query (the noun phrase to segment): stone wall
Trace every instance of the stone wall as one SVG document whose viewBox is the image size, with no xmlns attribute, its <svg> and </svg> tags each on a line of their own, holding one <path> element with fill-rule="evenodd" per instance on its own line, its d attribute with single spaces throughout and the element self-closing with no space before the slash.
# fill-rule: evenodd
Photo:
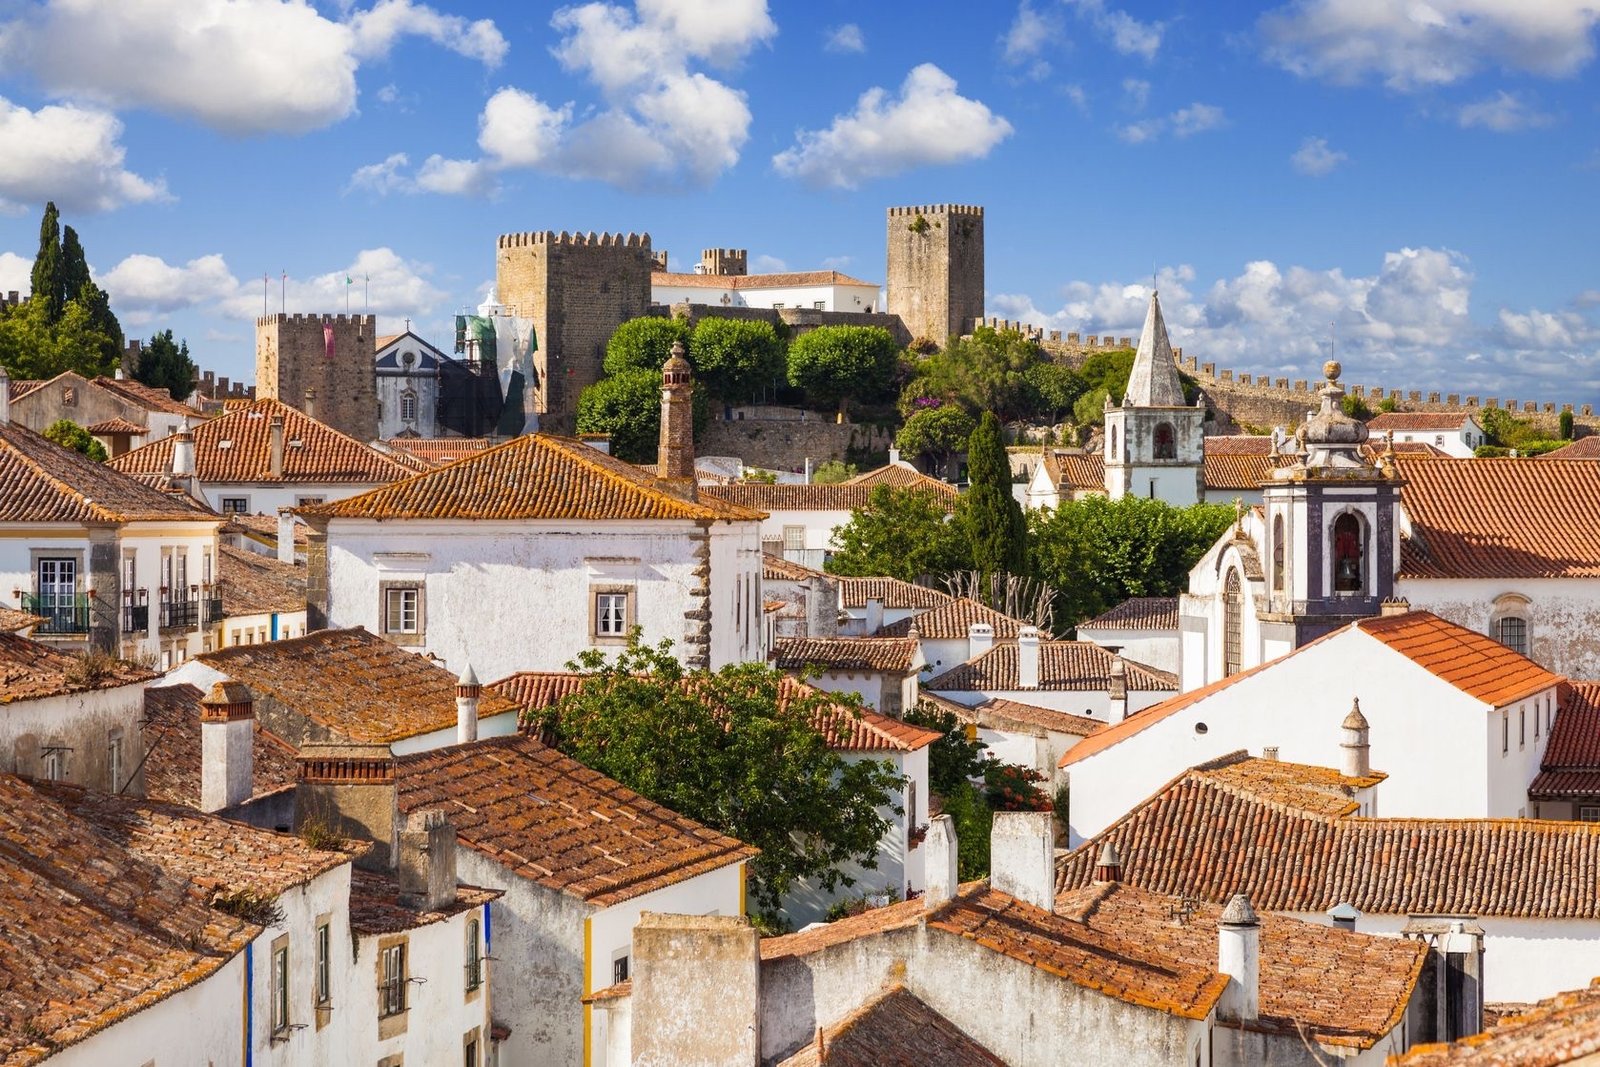
<svg viewBox="0 0 1600 1067">
<path fill-rule="evenodd" d="M 978 206 L 941 204 L 888 208 L 886 229 L 888 313 L 899 318 L 912 338 L 929 338 L 942 346 L 952 338 L 959 337 L 984 309 L 985 257 L 983 208 Z"/>
<path fill-rule="evenodd" d="M 899 316 L 887 313 L 819 310 L 808 308 L 765 308 L 696 304 L 682 302 L 669 305 L 652 304 L 648 314 L 662 317 L 671 316 L 685 319 L 691 327 L 704 318 L 719 318 L 766 322 L 787 327 L 792 338 L 822 326 L 877 326 L 888 330 L 900 347 L 909 344 L 913 337 Z"/>
<path fill-rule="evenodd" d="M 319 420 L 362 442 L 372 440 L 378 432 L 378 408 L 375 367 L 376 337 L 375 315 L 298 315 L 276 314 L 256 319 L 256 388 L 259 398 L 274 398 L 312 414 Z M 314 408 L 307 409 L 307 396 L 314 393 Z M 329 352 L 326 331 L 332 329 L 332 348 Z"/>
<path fill-rule="evenodd" d="M 546 231 L 501 235 L 497 242 L 496 270 L 498 298 L 518 315 L 532 319 L 540 346 L 534 360 L 540 380 L 537 403 L 543 430 L 566 434 L 575 432 L 577 400 L 581 390 L 601 378 L 605 345 L 619 324 L 650 311 L 650 275 L 654 265 L 649 234 L 574 234 Z"/>
<path fill-rule="evenodd" d="M 847 450 L 886 452 L 893 442 L 894 431 L 880 426 L 833 422 L 825 416 L 812 413 L 811 419 L 805 421 L 756 419 L 712 420 L 695 446 L 699 455 L 738 456 L 748 466 L 798 471 L 809 457 L 814 466 L 829 460 L 845 461 Z"/>
</svg>

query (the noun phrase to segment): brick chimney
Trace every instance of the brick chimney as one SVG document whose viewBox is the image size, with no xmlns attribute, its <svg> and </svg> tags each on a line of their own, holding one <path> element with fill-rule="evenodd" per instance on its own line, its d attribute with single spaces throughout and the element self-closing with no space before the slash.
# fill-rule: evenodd
<svg viewBox="0 0 1600 1067">
<path fill-rule="evenodd" d="M 1260 932 L 1259 920 L 1247 895 L 1240 893 L 1233 896 L 1220 916 L 1218 927 L 1218 972 L 1231 978 L 1217 1006 L 1217 1016 L 1230 1021 L 1251 1022 L 1259 1017 Z"/>
<path fill-rule="evenodd" d="M 201 810 L 210 813 L 232 808 L 249 799 L 253 792 L 253 743 L 255 719 L 252 692 L 242 682 L 216 682 L 200 705 L 202 762 L 201 767 Z"/>
<path fill-rule="evenodd" d="M 926 876 L 924 903 L 930 910 L 953 898 L 959 884 L 957 835 L 953 820 L 945 813 L 929 820 L 927 835 L 923 845 Z"/>
<path fill-rule="evenodd" d="M 1119 852 L 1113 842 L 1107 841 L 1101 850 L 1094 869 L 1093 879 L 1095 883 L 1109 883 L 1120 882 L 1122 877 L 1122 863 Z"/>
<path fill-rule="evenodd" d="M 404 828 L 399 832 L 395 871 L 402 902 L 425 911 L 438 911 L 454 903 L 457 897 L 456 836 L 444 811 L 440 809 L 425 809 L 412 812 L 406 817 Z"/>
<path fill-rule="evenodd" d="M 478 740 L 478 723 L 479 703 L 482 687 L 472 667 L 469 662 L 457 681 L 456 692 L 457 722 L 457 744 L 464 744 Z"/>
<path fill-rule="evenodd" d="M 691 367 L 685 356 L 685 349 L 681 342 L 675 342 L 662 371 L 662 398 L 657 472 L 660 479 L 687 483 L 689 499 L 693 499 L 695 473 L 694 458 L 692 398 L 694 390 Z"/>
<path fill-rule="evenodd" d="M 297 777 L 295 823 L 297 830 L 309 819 L 319 819 L 340 836 L 374 842 L 374 847 L 354 862 L 365 870 L 388 871 L 394 866 L 398 822 L 394 757 L 388 746 L 335 743 L 309 743 L 302 745 L 297 760 Z"/>
<path fill-rule="evenodd" d="M 273 478 L 279 478 L 283 477 L 284 459 L 284 418 L 282 414 L 273 414 L 269 421 L 269 465 L 270 473 Z"/>
<path fill-rule="evenodd" d="M 1046 811 L 1004 811 L 994 813 L 991 836 L 990 887 L 1047 911 L 1053 911 L 1055 878 L 1053 813 Z"/>
</svg>

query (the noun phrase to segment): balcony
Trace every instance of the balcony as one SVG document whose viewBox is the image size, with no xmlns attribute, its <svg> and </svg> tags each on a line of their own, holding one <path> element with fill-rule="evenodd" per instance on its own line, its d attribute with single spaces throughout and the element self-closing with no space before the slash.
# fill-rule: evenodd
<svg viewBox="0 0 1600 1067">
<path fill-rule="evenodd" d="M 223 621 L 223 605 L 220 593 L 214 586 L 203 591 L 201 595 L 202 616 L 207 625 L 216 625 Z"/>
<path fill-rule="evenodd" d="M 22 609 L 45 620 L 34 628 L 34 634 L 45 636 L 67 636 L 86 635 L 89 631 L 90 614 L 88 597 L 83 593 L 42 596 L 23 594 L 20 599 Z"/>
<path fill-rule="evenodd" d="M 143 634 L 148 631 L 149 621 L 149 608 L 147 604 L 128 604 L 123 606 L 122 625 L 122 634 L 127 637 Z"/>
<path fill-rule="evenodd" d="M 186 629 L 193 629 L 198 626 L 201 600 L 197 597 L 192 599 L 172 600 L 163 600 L 160 604 L 159 622 L 161 630 Z"/>
</svg>

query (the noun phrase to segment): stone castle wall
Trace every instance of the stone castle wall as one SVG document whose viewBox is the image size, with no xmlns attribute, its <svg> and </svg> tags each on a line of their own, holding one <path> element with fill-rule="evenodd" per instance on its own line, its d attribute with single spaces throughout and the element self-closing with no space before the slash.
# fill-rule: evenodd
<svg viewBox="0 0 1600 1067">
<path fill-rule="evenodd" d="M 379 431 L 375 360 L 376 318 L 371 315 L 302 315 L 275 314 L 256 319 L 256 392 L 260 398 L 275 398 L 304 411 L 359 441 L 371 441 Z M 325 329 L 332 328 L 333 354 L 328 353 Z M 314 393 L 314 406 L 308 410 L 307 396 Z"/>
<path fill-rule="evenodd" d="M 648 313 L 651 305 L 650 275 L 654 265 L 649 234 L 574 234 L 545 231 L 501 235 L 497 240 L 496 273 L 499 300 L 518 314 L 533 320 L 540 346 L 534 361 L 540 378 L 537 405 L 543 430 L 566 434 L 575 433 L 577 400 L 582 390 L 601 378 L 605 344 L 620 323 Z"/>
<path fill-rule="evenodd" d="M 983 313 L 985 272 L 984 211 L 980 206 L 942 204 L 888 208 L 886 229 L 888 314 L 899 317 L 912 338 L 928 338 L 942 346 L 967 331 L 968 324 Z"/>
<path fill-rule="evenodd" d="M 739 456 L 746 466 L 783 470 L 800 470 L 808 457 L 816 465 L 829 460 L 846 461 L 848 451 L 885 453 L 893 443 L 894 431 L 878 426 L 834 422 L 824 415 L 809 412 L 806 421 L 787 419 L 758 419 L 712 420 L 695 446 L 697 454 L 712 456 Z"/>
</svg>

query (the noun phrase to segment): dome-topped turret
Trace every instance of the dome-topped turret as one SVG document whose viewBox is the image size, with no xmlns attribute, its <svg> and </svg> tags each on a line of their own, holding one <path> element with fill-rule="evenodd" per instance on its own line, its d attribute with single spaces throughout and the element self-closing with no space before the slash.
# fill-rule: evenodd
<svg viewBox="0 0 1600 1067">
<path fill-rule="evenodd" d="M 1312 448 L 1320 446 L 1344 446 L 1353 448 L 1362 444 L 1368 439 L 1369 432 L 1365 423 L 1346 414 L 1342 406 L 1345 391 L 1337 379 L 1342 369 L 1338 362 L 1330 360 L 1323 367 L 1328 382 L 1319 390 L 1321 409 L 1307 421 L 1303 440 Z"/>
</svg>

